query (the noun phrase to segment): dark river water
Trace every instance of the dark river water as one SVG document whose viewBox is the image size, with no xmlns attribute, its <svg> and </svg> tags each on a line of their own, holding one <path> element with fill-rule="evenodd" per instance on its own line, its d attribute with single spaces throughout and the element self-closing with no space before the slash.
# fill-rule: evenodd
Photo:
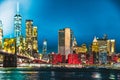
<svg viewBox="0 0 120 80">
<path fill-rule="evenodd" d="M 60 68 L 62 69 L 58 68 L 56 69 L 46 68 L 0 68 L 0 80 L 120 80 L 120 72 L 119 70 L 107 69 L 91 69 L 93 68 L 89 69 L 68 69 Z"/>
</svg>

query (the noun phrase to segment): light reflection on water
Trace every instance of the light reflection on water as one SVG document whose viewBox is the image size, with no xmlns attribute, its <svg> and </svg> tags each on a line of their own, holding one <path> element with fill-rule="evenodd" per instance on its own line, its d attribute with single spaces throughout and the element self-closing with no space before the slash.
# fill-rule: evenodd
<svg viewBox="0 0 120 80">
<path fill-rule="evenodd" d="M 0 80 L 120 80 L 120 73 L 118 72 L 110 72 L 112 71 L 107 72 L 103 71 L 105 72 L 95 71 L 90 72 L 92 71 L 77 71 L 73 72 L 69 71 L 63 72 L 65 71 L 44 71 L 36 70 L 38 71 L 34 70 L 36 71 L 32 70 L 24 70 L 26 71 L 22 70 L 18 70 L 12 69 L 13 70 L 4 69 L 6 70 L 1 70 L 0 73 Z"/>
<path fill-rule="evenodd" d="M 97 79 L 101 79 L 102 78 L 100 73 L 98 72 L 93 72 L 92 77 L 92 78 Z"/>
<path fill-rule="evenodd" d="M 115 76 L 112 72 L 109 76 L 109 79 L 114 80 L 115 80 Z"/>
</svg>

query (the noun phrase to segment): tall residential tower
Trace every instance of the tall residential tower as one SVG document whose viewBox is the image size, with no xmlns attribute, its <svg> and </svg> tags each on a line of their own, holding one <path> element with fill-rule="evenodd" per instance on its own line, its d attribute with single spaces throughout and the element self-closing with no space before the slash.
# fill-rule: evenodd
<svg viewBox="0 0 120 80">
<path fill-rule="evenodd" d="M 32 44 L 33 46 L 32 34 L 33 36 L 32 32 L 33 28 L 32 30 L 33 22 L 33 20 L 26 20 L 26 48 L 28 52 L 28 54 L 32 55 L 32 51 L 33 47 Z"/>
</svg>

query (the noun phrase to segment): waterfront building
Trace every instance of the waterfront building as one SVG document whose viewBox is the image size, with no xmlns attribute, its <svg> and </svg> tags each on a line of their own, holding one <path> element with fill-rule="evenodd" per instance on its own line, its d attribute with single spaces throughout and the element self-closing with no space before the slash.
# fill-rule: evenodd
<svg viewBox="0 0 120 80">
<path fill-rule="evenodd" d="M 99 63 L 104 64 L 108 63 L 107 62 L 108 57 L 106 56 L 110 55 L 109 56 L 113 54 L 115 51 L 115 40 L 113 39 L 109 39 L 108 40 L 107 35 L 103 35 L 105 36 L 101 39 L 96 39 L 98 40 L 99 50 Z M 109 62 L 109 61 L 108 60 L 108 62 Z"/>
<path fill-rule="evenodd" d="M 58 36 L 58 53 L 59 53 L 66 56 L 66 60 L 68 58 L 68 54 L 71 53 L 72 45 L 73 41 L 72 43 L 73 39 L 73 33 L 71 29 L 69 28 L 65 28 L 60 30 L 59 29 Z"/>
<path fill-rule="evenodd" d="M 84 64 L 86 63 L 86 59 L 87 49 L 86 44 L 82 44 L 81 46 L 74 46 L 73 48 L 73 52 L 77 54 L 78 54 L 78 57 L 83 65 Z"/>
<path fill-rule="evenodd" d="M 110 56 L 114 53 L 115 53 L 115 40 L 113 39 L 107 39 L 107 35 L 103 35 L 105 36 L 102 38 L 97 38 L 95 37 L 92 44 L 92 47 L 93 59 L 94 64 L 99 64 L 97 63 L 106 64 L 107 62 L 107 58 L 108 60 Z M 109 56 L 109 57 L 108 58 L 108 56 Z"/>
<path fill-rule="evenodd" d="M 79 47 L 80 46 L 74 47 L 74 51 L 76 55 L 77 54 L 79 59 L 81 62 L 81 64 L 85 64 L 86 62 L 87 49 L 86 44 L 83 44 Z"/>
<path fill-rule="evenodd" d="M 103 64 L 107 63 L 107 42 L 108 38 L 107 40 L 107 35 L 103 35 L 105 36 L 102 38 L 97 38 L 98 46 L 99 50 L 98 48 L 98 53 L 95 53 L 99 55 L 96 56 L 98 61 L 97 62 L 101 64 Z M 94 56 L 95 52 L 93 55 L 93 60 L 94 58 Z"/>
<path fill-rule="evenodd" d="M 14 28 L 15 32 L 14 35 L 16 39 L 16 45 L 17 53 L 19 53 L 19 52 L 18 49 L 19 51 L 20 41 L 21 31 L 21 27 L 22 21 L 21 23 L 22 18 L 20 14 L 19 13 L 19 3 L 17 3 L 17 12 L 15 16 L 14 17 Z"/>
<path fill-rule="evenodd" d="M 94 64 L 98 64 L 99 62 L 99 50 L 98 41 L 96 37 L 94 37 L 92 45 L 92 54 L 90 55 L 93 55 L 93 62 Z M 92 59 L 92 58 L 91 57 L 91 59 Z"/>
<path fill-rule="evenodd" d="M 91 65 L 94 64 L 93 55 L 92 53 L 88 58 L 85 59 L 87 59 L 86 63 Z"/>
<path fill-rule="evenodd" d="M 2 50 L 3 46 L 3 27 L 1 19 L 0 21 L 0 50 Z"/>
<path fill-rule="evenodd" d="M 81 64 L 81 61 L 78 56 L 80 55 L 76 54 L 69 54 L 68 57 L 68 64 Z"/>
<path fill-rule="evenodd" d="M 97 38 L 98 46 L 99 50 L 98 48 L 98 53 L 95 54 L 99 54 L 97 56 L 98 63 L 103 64 L 105 64 L 107 61 L 107 42 L 108 38 L 107 40 L 107 35 L 106 36 L 105 34 L 103 38 Z M 93 55 L 93 60 L 94 58 L 94 53 Z"/>
<path fill-rule="evenodd" d="M 99 60 L 99 63 L 101 63 L 101 64 L 106 64 L 107 63 L 107 58 L 109 58 L 107 57 L 109 55 L 109 56 L 112 55 L 115 52 L 115 40 L 114 39 L 107 39 L 107 35 L 104 35 L 104 37 L 103 38 L 97 38 L 95 37 L 93 41 L 93 44 L 92 44 L 92 51 L 94 54 L 93 54 L 93 58 L 94 60 L 93 61 L 95 61 L 96 64 L 96 60 Z M 99 58 L 97 59 L 97 58 Z M 96 58 L 95 58 L 96 57 Z M 98 62 L 98 61 L 97 62 Z"/>
</svg>

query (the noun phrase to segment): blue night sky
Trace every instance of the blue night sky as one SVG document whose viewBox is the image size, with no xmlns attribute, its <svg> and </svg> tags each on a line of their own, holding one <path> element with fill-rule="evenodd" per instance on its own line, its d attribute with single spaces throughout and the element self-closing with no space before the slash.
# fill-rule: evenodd
<svg viewBox="0 0 120 80">
<path fill-rule="evenodd" d="M 95 35 L 96 36 L 102 38 L 104 34 L 107 34 L 109 39 L 116 39 L 116 42 L 117 52 L 120 52 L 120 7 L 120 0 L 4 0 L 0 0 L 0 18 L 3 22 L 4 37 L 10 37 L 14 36 L 14 31 L 13 18 L 16 12 L 16 5 L 17 1 L 19 1 L 20 5 L 20 13 L 22 17 L 22 34 L 26 33 L 25 32 L 25 20 L 28 19 L 32 19 L 34 22 L 33 26 L 34 25 L 38 26 L 38 42 L 40 53 L 42 50 L 42 43 L 44 39 L 47 39 L 48 43 L 48 52 L 54 51 L 57 52 L 58 44 L 58 30 L 67 27 L 71 28 L 72 30 L 73 31 L 78 43 L 78 45 L 82 45 L 80 44 L 85 43 L 88 45 L 86 46 L 90 45 Z"/>
</svg>

